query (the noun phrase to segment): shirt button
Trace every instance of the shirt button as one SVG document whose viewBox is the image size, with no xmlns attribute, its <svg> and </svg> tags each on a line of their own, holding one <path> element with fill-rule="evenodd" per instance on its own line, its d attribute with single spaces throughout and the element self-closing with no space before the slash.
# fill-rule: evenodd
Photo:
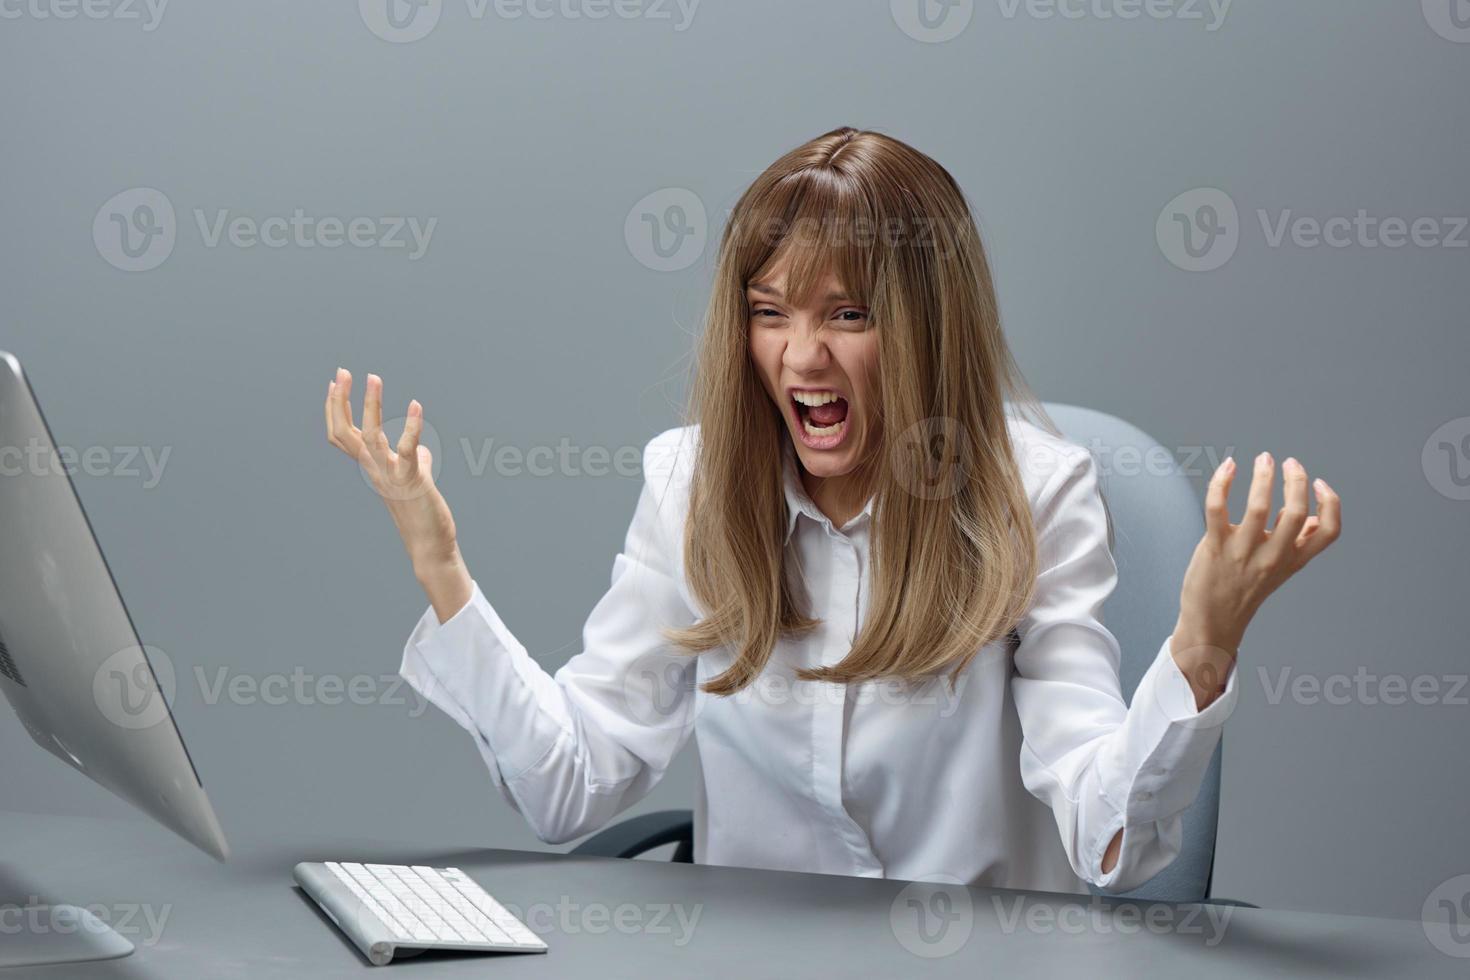
<svg viewBox="0 0 1470 980">
<path fill-rule="evenodd" d="M 1159 776 L 1163 776 L 1167 775 L 1167 769 L 1159 766 L 1153 766 L 1148 769 L 1149 775 Z"/>
<path fill-rule="evenodd" d="M 1153 793 L 1146 791 L 1139 791 L 1134 796 L 1135 801 L 1140 802 L 1147 802 L 1153 798 Z"/>
</svg>

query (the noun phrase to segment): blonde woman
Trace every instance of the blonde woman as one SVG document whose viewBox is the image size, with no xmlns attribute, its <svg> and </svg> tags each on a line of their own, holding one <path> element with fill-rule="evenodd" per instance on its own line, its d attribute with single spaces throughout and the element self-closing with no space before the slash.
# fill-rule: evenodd
<svg viewBox="0 0 1470 980">
<path fill-rule="evenodd" d="M 986 254 L 959 186 L 936 161 L 881 133 L 843 128 L 821 136 L 778 159 L 740 198 L 723 233 L 692 394 L 691 425 L 655 436 L 644 451 L 644 484 L 608 589 L 585 622 L 582 651 L 551 676 L 532 659 L 475 583 L 459 551 L 451 510 L 433 483 L 417 400 L 395 448 L 381 430 L 382 380 L 367 375 L 360 430 L 352 422 L 350 373 L 339 369 L 325 403 L 329 440 L 364 467 L 386 502 L 430 603 L 403 650 L 402 675 L 475 737 L 493 784 L 545 842 L 564 842 L 596 830 L 651 791 L 691 734 L 697 737 L 703 778 L 695 802 L 696 862 L 1085 893 L 1085 882 L 1120 891 L 1145 883 L 1179 853 L 1182 811 L 1193 801 L 1236 694 L 1235 654 L 1260 603 L 1340 534 L 1340 498 L 1320 479 L 1313 484 L 1319 516 L 1309 516 L 1308 475 L 1294 458 L 1282 463 L 1285 506 L 1267 529 L 1276 465 L 1267 453 L 1256 459 L 1243 523 L 1229 523 L 1230 459 L 1210 479 L 1206 530 L 1183 579 L 1178 620 L 1128 704 L 1120 692 L 1118 643 L 1098 617 L 1117 580 L 1098 469 L 1090 452 L 1061 438 L 1021 379 L 1002 332 Z"/>
</svg>

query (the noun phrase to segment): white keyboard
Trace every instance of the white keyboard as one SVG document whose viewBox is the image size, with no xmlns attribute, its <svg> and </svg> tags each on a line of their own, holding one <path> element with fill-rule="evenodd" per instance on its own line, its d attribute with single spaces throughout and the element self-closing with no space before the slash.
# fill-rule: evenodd
<svg viewBox="0 0 1470 980">
<path fill-rule="evenodd" d="M 547 952 L 546 944 L 477 884 L 457 868 L 327 862 L 297 864 L 294 874 L 298 883 L 373 963 L 380 966 L 389 963 L 399 948 L 515 952 Z"/>
</svg>

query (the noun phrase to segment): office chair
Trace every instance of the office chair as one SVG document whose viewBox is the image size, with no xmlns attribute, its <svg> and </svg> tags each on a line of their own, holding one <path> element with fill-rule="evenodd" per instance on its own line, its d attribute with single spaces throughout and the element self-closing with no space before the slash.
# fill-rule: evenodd
<svg viewBox="0 0 1470 980">
<path fill-rule="evenodd" d="M 1104 606 L 1104 622 L 1118 640 L 1122 651 L 1120 674 L 1125 697 L 1129 698 L 1177 619 L 1179 590 L 1193 551 L 1204 532 L 1203 505 L 1179 459 L 1138 428 L 1109 414 L 1078 406 L 1045 402 L 1047 412 L 1067 439 L 1092 451 L 1098 463 L 1103 494 L 1113 522 L 1113 553 L 1119 574 L 1119 584 Z M 1217 747 L 1194 802 L 1184 813 L 1182 851 L 1170 865 L 1149 881 L 1130 892 L 1106 892 L 1089 885 L 1093 894 L 1131 899 L 1249 905 L 1232 900 L 1210 897 L 1221 779 L 1221 747 Z M 678 842 L 673 861 L 692 862 L 693 821 L 690 810 L 668 810 L 639 815 L 599 832 L 572 851 L 576 854 L 630 858 L 671 842 Z M 1216 461 L 1200 459 L 1191 464 L 1206 474 Z"/>
</svg>

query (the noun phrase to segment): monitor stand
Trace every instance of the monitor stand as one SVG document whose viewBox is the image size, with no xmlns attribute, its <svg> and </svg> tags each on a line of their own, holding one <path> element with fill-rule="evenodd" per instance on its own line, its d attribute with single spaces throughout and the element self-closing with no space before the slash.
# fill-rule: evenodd
<svg viewBox="0 0 1470 980">
<path fill-rule="evenodd" d="M 0 902 L 0 968 L 83 962 L 123 957 L 133 952 L 133 944 L 84 908 L 61 904 L 53 905 Z"/>
</svg>

